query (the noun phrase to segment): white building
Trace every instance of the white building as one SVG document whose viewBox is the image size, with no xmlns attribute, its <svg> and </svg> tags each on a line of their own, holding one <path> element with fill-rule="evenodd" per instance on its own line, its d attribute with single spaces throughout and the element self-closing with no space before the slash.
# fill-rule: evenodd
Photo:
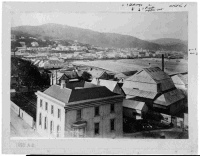
<svg viewBox="0 0 200 156">
<path fill-rule="evenodd" d="M 64 137 L 64 124 L 65 118 L 64 120 L 65 108 L 64 110 L 65 103 L 55 99 L 41 92 L 38 92 L 36 93 L 37 97 L 37 120 L 36 124 L 37 130 L 38 133 L 45 137 Z"/>
</svg>

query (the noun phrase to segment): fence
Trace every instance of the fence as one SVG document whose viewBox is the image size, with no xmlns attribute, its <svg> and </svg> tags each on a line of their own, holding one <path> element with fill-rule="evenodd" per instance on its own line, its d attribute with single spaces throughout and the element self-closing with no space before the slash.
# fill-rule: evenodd
<svg viewBox="0 0 200 156">
<path fill-rule="evenodd" d="M 11 101 L 10 100 L 11 108 L 18 116 L 19 114 L 20 108 L 14 103 Z"/>
<path fill-rule="evenodd" d="M 32 117 L 23 110 L 21 108 L 11 101 L 11 108 L 18 116 L 19 114 L 19 118 L 20 117 L 29 125 L 33 128 L 35 127 L 35 123 L 33 117 Z"/>
</svg>

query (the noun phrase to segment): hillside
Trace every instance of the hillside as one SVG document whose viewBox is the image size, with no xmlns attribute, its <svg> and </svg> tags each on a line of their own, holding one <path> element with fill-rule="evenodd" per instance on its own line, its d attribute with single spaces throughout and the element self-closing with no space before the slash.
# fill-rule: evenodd
<svg viewBox="0 0 200 156">
<path fill-rule="evenodd" d="M 181 39 L 167 38 L 159 38 L 161 39 L 152 40 L 148 41 L 150 42 L 161 45 L 164 49 L 172 50 L 179 51 L 177 50 L 183 51 L 187 53 L 188 45 L 187 46 L 187 41 L 179 40 Z"/>
<path fill-rule="evenodd" d="M 172 47 L 166 45 L 162 45 L 155 43 L 154 43 L 147 41 L 141 40 L 132 36 L 118 34 L 112 33 L 104 33 L 96 32 L 91 30 L 73 27 L 65 25 L 55 24 L 43 24 L 45 25 L 35 26 L 23 26 L 13 27 L 11 31 L 12 34 L 14 34 L 18 35 L 23 34 L 27 35 L 28 34 L 37 37 L 45 39 L 51 39 L 72 40 L 77 40 L 82 43 L 98 46 L 112 48 L 110 47 L 119 48 L 140 48 L 154 50 L 162 49 L 171 50 Z M 174 46 L 173 48 L 177 50 L 182 50 L 182 45 L 180 46 Z"/>
</svg>

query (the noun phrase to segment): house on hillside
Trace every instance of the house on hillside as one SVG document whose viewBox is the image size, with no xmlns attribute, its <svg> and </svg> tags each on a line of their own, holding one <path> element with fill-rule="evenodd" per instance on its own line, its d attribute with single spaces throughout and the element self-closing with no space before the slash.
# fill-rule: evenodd
<svg viewBox="0 0 200 156">
<path fill-rule="evenodd" d="M 106 138 L 110 138 L 121 137 L 123 134 L 123 123 L 122 106 L 123 96 L 116 94 L 112 92 L 104 86 L 90 87 L 86 88 L 82 87 L 71 89 L 65 87 L 65 83 L 61 83 L 61 85 L 53 85 L 49 88 L 43 92 L 38 91 L 36 94 L 37 96 L 37 118 L 36 123 L 37 131 L 41 136 L 48 137 L 89 137 Z"/>
<path fill-rule="evenodd" d="M 145 103 L 145 102 L 138 101 L 125 99 L 123 101 L 123 114 L 125 118 L 131 118 L 129 119 L 139 120 L 143 119 L 143 116 L 148 112 L 148 108 Z"/>
<path fill-rule="evenodd" d="M 127 99 L 132 99 L 145 102 L 146 105 L 151 109 L 156 110 L 163 113 L 171 114 L 171 115 L 176 113 L 184 109 L 184 105 L 183 102 L 185 98 L 185 97 L 175 86 L 170 76 L 168 75 L 164 72 L 158 67 L 153 67 L 149 68 L 145 68 L 139 71 L 135 74 L 129 78 L 125 79 L 122 89 L 124 90 Z"/>
<path fill-rule="evenodd" d="M 65 82 L 66 83 L 72 82 L 76 82 L 79 81 L 79 77 L 77 73 L 74 71 L 67 71 L 61 72 L 57 71 L 53 71 L 50 80 L 51 78 L 51 85 L 58 84 L 60 84 L 63 79 Z"/>
<path fill-rule="evenodd" d="M 49 60 L 44 63 L 44 68 L 47 69 L 57 68 L 61 68 L 65 65 L 63 63 L 58 60 Z"/>
<path fill-rule="evenodd" d="M 104 86 L 108 88 L 108 89 L 114 93 L 118 94 L 125 95 L 123 91 L 120 86 L 119 86 L 117 81 L 107 80 L 92 78 L 94 79 L 90 82 L 93 84 L 100 86 Z"/>
</svg>

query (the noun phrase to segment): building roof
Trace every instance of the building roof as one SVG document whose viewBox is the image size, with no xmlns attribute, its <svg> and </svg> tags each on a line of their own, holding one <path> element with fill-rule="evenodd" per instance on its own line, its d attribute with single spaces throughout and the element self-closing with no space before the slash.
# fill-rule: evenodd
<svg viewBox="0 0 200 156">
<path fill-rule="evenodd" d="M 138 71 L 136 70 L 132 71 L 126 71 L 121 73 L 125 75 L 128 76 L 132 76 L 133 75 Z"/>
<path fill-rule="evenodd" d="M 158 67 L 152 67 L 150 68 L 144 68 L 143 70 L 147 72 L 155 81 L 157 81 L 165 79 L 170 79 L 170 76 L 163 71 Z"/>
<path fill-rule="evenodd" d="M 88 72 L 93 76 L 91 77 L 99 78 L 106 72 L 102 70 L 98 70 L 94 69 L 89 71 Z"/>
<path fill-rule="evenodd" d="M 185 85 L 189 84 L 188 83 L 188 74 L 178 74 L 178 77 L 182 80 Z"/>
<path fill-rule="evenodd" d="M 107 87 L 109 90 L 113 92 L 117 84 L 118 84 L 117 81 L 107 80 L 92 78 L 94 79 L 90 82 L 96 85 L 103 86 Z"/>
<path fill-rule="evenodd" d="M 128 88 L 134 88 L 134 87 L 131 82 L 142 83 L 157 84 L 161 84 L 161 88 L 160 86 L 159 91 L 165 91 L 169 89 L 175 88 L 175 86 L 170 76 L 168 75 L 164 72 L 158 67 L 152 67 L 150 68 L 145 68 L 142 70 L 138 72 L 132 76 L 125 79 L 123 87 Z"/>
<path fill-rule="evenodd" d="M 123 100 L 123 107 L 125 107 L 133 109 L 142 111 L 143 108 L 145 104 L 145 102 L 138 101 L 132 100 Z"/>
<path fill-rule="evenodd" d="M 124 88 L 123 89 L 124 93 L 125 93 L 127 98 L 138 97 L 146 98 L 150 99 L 154 99 L 157 94 L 156 92 L 145 91 L 136 89 Z"/>
<path fill-rule="evenodd" d="M 114 77 L 119 79 L 126 78 L 128 77 L 126 75 L 122 73 L 118 73 L 117 75 L 116 73 Z"/>
<path fill-rule="evenodd" d="M 70 105 L 67 103 L 73 102 L 85 100 L 97 99 L 101 98 L 110 97 L 118 95 L 118 94 L 113 93 L 105 87 L 103 86 L 94 87 L 90 88 L 84 88 L 72 89 L 66 88 L 60 89 L 62 88 L 58 85 L 52 85 L 52 86 L 48 88 L 48 89 L 44 91 L 44 94 L 46 94 L 56 99 L 65 103 L 67 104 L 65 105 Z"/>
<path fill-rule="evenodd" d="M 166 93 L 164 93 L 157 98 L 154 102 L 156 104 L 162 105 L 164 106 L 168 106 L 176 102 L 185 98 L 185 96 L 179 91 L 181 90 L 175 89 Z"/>
<path fill-rule="evenodd" d="M 48 95 L 56 99 L 65 103 L 68 103 L 69 101 L 72 90 L 68 88 L 66 88 L 60 89 L 62 88 L 58 85 L 52 85 L 52 86 L 48 88 L 48 89 L 43 92 L 43 93 Z"/>
<path fill-rule="evenodd" d="M 51 64 L 61 64 L 63 63 L 58 60 L 48 60 L 48 63 Z"/>
</svg>

